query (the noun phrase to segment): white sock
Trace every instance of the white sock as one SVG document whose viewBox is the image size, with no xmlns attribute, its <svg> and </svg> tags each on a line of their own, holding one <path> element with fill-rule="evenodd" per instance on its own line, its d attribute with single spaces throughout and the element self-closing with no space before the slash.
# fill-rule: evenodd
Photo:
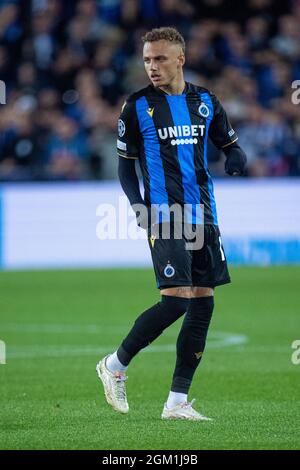
<svg viewBox="0 0 300 470">
<path fill-rule="evenodd" d="M 106 366 L 111 372 L 122 371 L 126 371 L 128 367 L 129 366 L 124 366 L 119 360 L 117 355 L 117 351 L 110 355 L 109 355 L 107 359 L 106 360 Z"/>
<path fill-rule="evenodd" d="M 167 408 L 172 408 L 181 403 L 186 402 L 187 402 L 187 399 L 188 395 L 183 393 L 179 393 L 171 391 L 170 390 L 167 402 Z"/>
</svg>

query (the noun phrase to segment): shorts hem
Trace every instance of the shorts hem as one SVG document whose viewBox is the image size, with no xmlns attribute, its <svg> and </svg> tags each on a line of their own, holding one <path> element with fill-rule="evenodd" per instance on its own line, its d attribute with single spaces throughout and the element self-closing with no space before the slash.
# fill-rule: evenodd
<svg viewBox="0 0 300 470">
<path fill-rule="evenodd" d="M 168 283 L 168 281 L 163 281 L 163 283 L 160 283 L 159 281 L 158 288 L 161 289 L 171 287 L 189 286 L 192 286 L 192 282 L 190 281 L 179 281 L 171 281 L 171 279 Z"/>
<path fill-rule="evenodd" d="M 208 287 L 213 288 L 218 286 L 223 285 L 230 283 L 231 283 L 231 279 L 230 278 L 226 278 L 219 281 L 213 282 L 203 282 L 195 284 L 195 282 L 193 282 L 193 286 L 206 287 Z"/>
<path fill-rule="evenodd" d="M 231 283 L 231 278 L 227 278 L 222 280 L 214 282 L 205 282 L 199 281 L 199 284 L 194 282 L 193 283 L 186 281 L 180 281 L 168 282 L 164 281 L 164 284 L 161 284 L 157 285 L 158 289 L 170 288 L 171 287 L 189 286 L 191 287 L 195 286 L 211 288 Z"/>
</svg>

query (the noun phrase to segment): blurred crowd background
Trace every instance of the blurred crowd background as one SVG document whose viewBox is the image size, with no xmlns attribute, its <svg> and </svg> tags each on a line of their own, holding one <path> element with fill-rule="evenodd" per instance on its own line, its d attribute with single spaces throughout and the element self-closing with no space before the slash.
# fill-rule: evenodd
<svg viewBox="0 0 300 470">
<path fill-rule="evenodd" d="M 143 66 L 141 37 L 149 28 L 161 26 L 176 26 L 185 37 L 187 45 L 185 75 L 186 80 L 207 87 L 220 98 L 239 136 L 239 141 L 248 156 L 247 177 L 300 176 L 300 106 L 292 103 L 292 82 L 300 78 L 300 0 L 113 0 L 0 0 L 0 79 L 6 83 L 6 104 L 0 104 L 0 181 L 89 180 L 117 178 L 116 125 L 121 107 L 127 95 L 148 84 Z M 210 167 L 213 176 L 224 177 L 224 155 L 211 145 L 209 151 Z"/>
</svg>

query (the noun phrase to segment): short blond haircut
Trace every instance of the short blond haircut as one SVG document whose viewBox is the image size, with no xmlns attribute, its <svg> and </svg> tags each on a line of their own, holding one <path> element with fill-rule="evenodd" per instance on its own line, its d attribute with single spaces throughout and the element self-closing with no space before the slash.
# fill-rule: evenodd
<svg viewBox="0 0 300 470">
<path fill-rule="evenodd" d="M 184 39 L 180 33 L 175 28 L 171 27 L 161 27 L 159 28 L 155 28 L 148 32 L 142 37 L 142 41 L 145 45 L 146 42 L 155 42 L 161 40 L 165 40 L 175 44 L 179 44 L 184 52 L 185 52 L 185 43 Z"/>
</svg>

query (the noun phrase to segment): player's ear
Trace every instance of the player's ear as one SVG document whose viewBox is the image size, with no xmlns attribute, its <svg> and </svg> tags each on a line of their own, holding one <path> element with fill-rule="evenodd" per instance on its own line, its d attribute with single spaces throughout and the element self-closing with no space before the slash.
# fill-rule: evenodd
<svg viewBox="0 0 300 470">
<path fill-rule="evenodd" d="M 185 62 L 185 56 L 183 53 L 179 55 L 178 60 L 178 64 L 181 66 L 183 66 Z"/>
</svg>

